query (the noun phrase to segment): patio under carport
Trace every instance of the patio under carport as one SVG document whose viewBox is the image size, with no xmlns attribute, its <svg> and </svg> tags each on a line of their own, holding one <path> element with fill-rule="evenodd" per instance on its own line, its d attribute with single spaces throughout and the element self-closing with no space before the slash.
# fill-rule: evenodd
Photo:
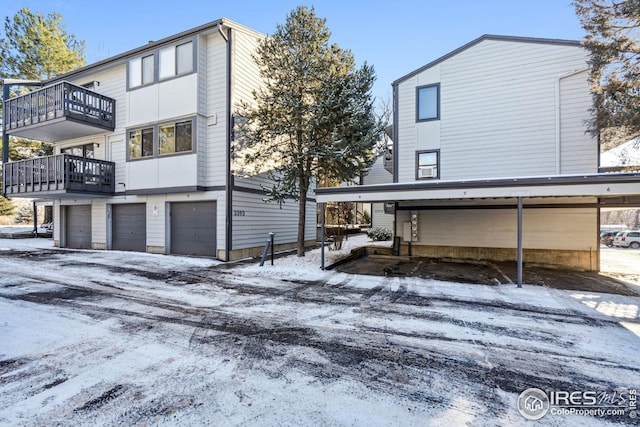
<svg viewBox="0 0 640 427">
<path fill-rule="evenodd" d="M 616 174 L 564 175 L 541 177 L 507 178 L 457 181 L 440 180 L 344 187 L 322 188 L 316 189 L 316 200 L 320 205 L 323 216 L 324 204 L 330 202 L 394 202 L 396 207 L 407 209 L 415 208 L 448 209 L 485 209 L 497 207 L 515 209 L 517 213 L 517 227 L 513 237 L 513 242 L 516 249 L 517 275 L 518 286 L 522 286 L 523 258 L 523 211 L 529 207 L 560 208 L 572 208 L 599 209 L 603 207 L 633 207 L 640 206 L 640 173 Z M 322 234 L 321 268 L 325 269 L 324 215 L 321 219 Z M 397 221 L 395 221 L 394 237 L 399 235 Z M 599 245 L 595 250 L 599 252 Z"/>
</svg>

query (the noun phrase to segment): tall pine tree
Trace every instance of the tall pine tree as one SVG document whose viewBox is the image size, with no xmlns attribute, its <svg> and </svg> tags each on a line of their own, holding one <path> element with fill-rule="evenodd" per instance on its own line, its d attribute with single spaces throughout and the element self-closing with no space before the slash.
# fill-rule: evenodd
<svg viewBox="0 0 640 427">
<path fill-rule="evenodd" d="M 4 31 L 0 40 L 0 77 L 42 81 L 73 70 L 85 64 L 85 42 L 76 40 L 75 36 L 66 32 L 62 19 L 62 15 L 58 13 L 52 13 L 45 16 L 39 13 L 33 13 L 27 8 L 23 8 L 11 18 L 5 16 Z M 11 138 L 10 159 L 14 161 L 37 156 L 48 155 L 52 153 L 52 145 L 37 141 L 33 141 L 22 138 Z"/>
<path fill-rule="evenodd" d="M 592 134 L 599 136 L 605 148 L 610 148 L 640 135 L 640 0 L 576 0 L 573 2 L 577 14 L 586 33 L 584 45 L 590 53 L 589 65 L 591 65 L 590 80 L 594 102 L 594 115 L 588 127 Z"/>
<path fill-rule="evenodd" d="M 62 19 L 62 14 L 54 13 L 44 16 L 39 13 L 33 13 L 27 8 L 22 8 L 13 18 L 5 17 L 4 34 L 0 41 L 0 73 L 5 77 L 35 80 L 45 80 L 85 65 L 85 42 L 76 40 L 75 36 L 66 32 Z"/>
<path fill-rule="evenodd" d="M 274 185 L 266 190 L 268 200 L 283 203 L 287 197 L 297 199 L 299 206 L 297 250 L 298 256 L 304 256 L 304 242 L 307 196 L 313 182 L 327 180 L 340 182 L 354 179 L 375 162 L 378 139 L 383 127 L 375 115 L 371 91 L 375 76 L 373 67 L 366 65 L 356 69 L 353 53 L 329 42 L 330 32 L 326 26 L 326 20 L 317 17 L 314 9 L 300 6 L 289 14 L 284 25 L 278 25 L 275 33 L 262 42 L 255 57 L 264 84 L 262 88 L 253 92 L 255 103 L 242 103 L 238 112 L 240 117 L 235 150 L 245 170 L 254 173 L 269 173 Z"/>
<path fill-rule="evenodd" d="M 74 35 L 67 33 L 60 14 L 54 13 L 44 16 L 39 13 L 33 13 L 27 8 L 23 8 L 11 18 L 5 16 L 4 31 L 0 40 L 0 78 L 13 78 L 42 81 L 75 69 L 85 64 L 84 41 L 77 41 Z M 9 158 L 14 161 L 52 154 L 53 150 L 51 144 L 26 139 L 12 137 L 10 143 Z M 11 209 L 11 204 L 4 199 L 1 203 Z"/>
</svg>

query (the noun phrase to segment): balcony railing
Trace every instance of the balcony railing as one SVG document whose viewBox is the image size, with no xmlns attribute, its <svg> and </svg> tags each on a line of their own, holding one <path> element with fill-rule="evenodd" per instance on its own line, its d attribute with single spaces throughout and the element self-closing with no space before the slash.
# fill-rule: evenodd
<svg viewBox="0 0 640 427">
<path fill-rule="evenodd" d="M 45 197 L 50 194 L 60 197 L 65 194 L 110 195 L 114 193 L 115 185 L 114 181 L 115 163 L 106 161 L 64 154 L 59 155 L 37 158 L 8 163 L 3 166 L 3 191 L 7 197 Z"/>
<path fill-rule="evenodd" d="M 32 135 L 28 133 L 30 129 L 39 128 L 52 122 L 66 119 L 101 130 L 115 130 L 115 100 L 68 82 L 62 82 L 4 101 L 4 131 L 9 134 L 52 142 L 77 136 L 76 133 L 68 136 L 54 131 L 43 132 L 35 131 Z M 86 132 L 88 134 L 97 132 L 94 130 Z"/>
</svg>

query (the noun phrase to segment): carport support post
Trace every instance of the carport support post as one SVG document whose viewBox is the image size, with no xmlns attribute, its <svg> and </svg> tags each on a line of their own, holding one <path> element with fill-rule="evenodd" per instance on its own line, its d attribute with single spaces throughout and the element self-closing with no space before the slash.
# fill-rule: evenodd
<svg viewBox="0 0 640 427">
<path fill-rule="evenodd" d="M 37 210 L 37 206 L 35 201 L 33 201 L 33 216 L 34 228 L 33 232 L 35 237 L 38 237 L 38 233 Z"/>
<path fill-rule="evenodd" d="M 321 217 L 321 269 L 325 271 L 325 203 L 320 203 Z"/>
<path fill-rule="evenodd" d="M 523 273 L 522 262 L 523 255 L 522 240 L 522 212 L 523 208 L 522 197 L 517 197 L 518 204 L 517 209 L 517 287 L 520 288 L 522 287 L 522 277 Z"/>
</svg>

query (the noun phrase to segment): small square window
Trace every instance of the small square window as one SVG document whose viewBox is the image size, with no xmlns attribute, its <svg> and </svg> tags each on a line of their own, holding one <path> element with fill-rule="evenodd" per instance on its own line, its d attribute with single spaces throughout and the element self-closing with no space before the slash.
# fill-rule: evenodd
<svg viewBox="0 0 640 427">
<path fill-rule="evenodd" d="M 439 92 L 440 86 L 439 84 L 418 87 L 416 93 L 416 109 L 417 121 L 439 120 L 440 116 L 440 96 Z"/>
<path fill-rule="evenodd" d="M 420 180 L 423 179 L 435 179 L 439 178 L 439 151 L 435 150 L 436 151 L 422 151 L 416 153 L 416 179 Z"/>
</svg>

